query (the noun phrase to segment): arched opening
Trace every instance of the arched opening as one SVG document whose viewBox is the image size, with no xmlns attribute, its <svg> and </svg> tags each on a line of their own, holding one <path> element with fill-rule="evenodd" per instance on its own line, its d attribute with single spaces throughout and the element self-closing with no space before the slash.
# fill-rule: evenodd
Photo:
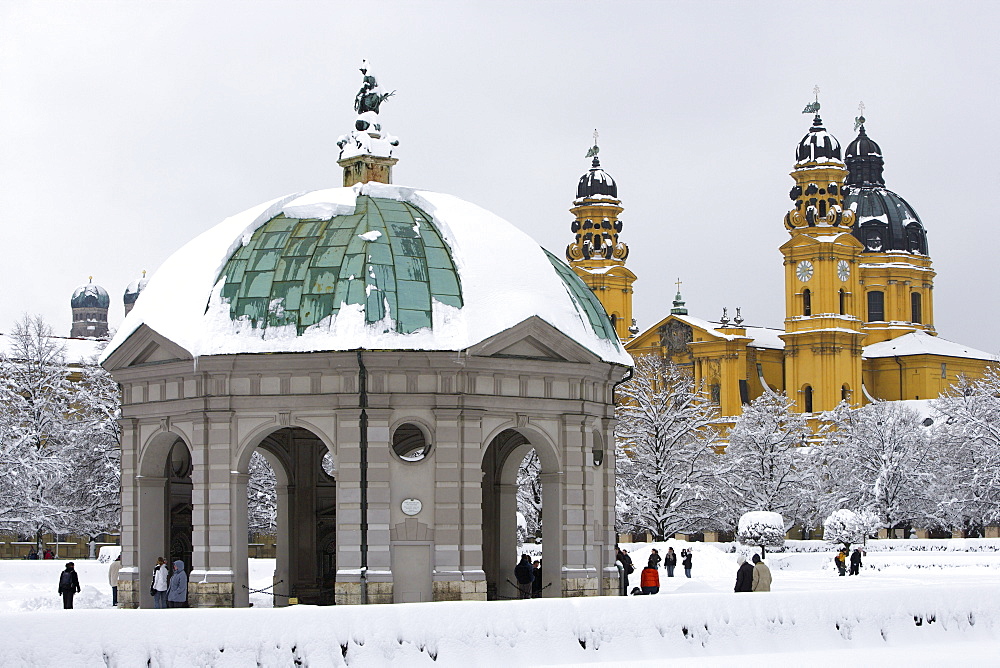
<svg viewBox="0 0 1000 668">
<path fill-rule="evenodd" d="M 811 292 L 809 288 L 804 289 L 802 294 L 803 304 L 803 316 L 811 316 Z"/>
<path fill-rule="evenodd" d="M 273 533 L 263 539 L 274 544 L 273 606 L 287 606 L 289 597 L 296 597 L 302 604 L 327 605 L 334 603 L 336 564 L 336 468 L 327 445 L 311 431 L 296 427 L 286 427 L 270 433 L 241 457 L 240 471 L 247 471 L 247 495 L 248 511 L 239 522 L 247 524 L 237 527 L 236 539 L 251 538 L 253 527 L 265 525 L 269 515 L 273 518 Z M 248 572 L 237 573 L 236 606 L 246 606 L 250 601 L 247 592 L 241 585 L 248 584 Z M 259 475 L 264 461 L 273 474 L 273 492 L 254 478 L 255 467 Z M 254 597 L 254 605 L 268 605 L 268 595 L 262 593 Z M 251 501 L 254 494 L 263 494 L 264 498 Z"/>
<path fill-rule="evenodd" d="M 849 384 L 843 384 L 841 390 L 841 400 L 845 402 L 849 402 L 851 397 L 851 392 Z"/>
<path fill-rule="evenodd" d="M 913 292 L 911 295 L 911 322 L 917 324 L 922 323 L 922 301 L 921 294 L 917 292 Z"/>
<path fill-rule="evenodd" d="M 803 389 L 803 398 L 804 412 L 809 413 L 813 413 L 813 388 L 809 385 L 805 385 Z"/>
<path fill-rule="evenodd" d="M 141 608 L 153 608 L 154 602 L 148 585 L 157 557 L 163 557 L 169 564 L 178 559 L 184 561 L 186 571 L 190 573 L 193 566 L 193 536 L 192 475 L 194 471 L 194 462 L 190 448 L 181 436 L 172 432 L 161 432 L 152 438 L 143 449 L 138 466 L 137 484 L 138 532 L 135 556 L 138 562 L 130 563 L 130 559 L 123 556 L 124 566 L 138 567 L 136 602 Z"/>
<path fill-rule="evenodd" d="M 867 320 L 871 322 L 885 321 L 884 306 L 884 293 L 881 291 L 868 291 L 867 296 L 868 316 Z"/>
<path fill-rule="evenodd" d="M 847 293 L 843 288 L 839 290 L 839 315 L 846 315 L 846 303 Z"/>
<path fill-rule="evenodd" d="M 560 484 L 555 455 L 547 441 L 536 435 L 529 436 L 518 430 L 508 429 L 498 434 L 488 445 L 483 461 L 482 505 L 483 513 L 483 567 L 487 582 L 487 599 L 504 600 L 522 597 L 522 589 L 531 595 L 530 586 L 519 590 L 514 570 L 521 553 L 538 554 L 537 541 L 534 548 L 518 548 L 518 514 L 526 510 L 537 517 L 535 540 L 541 535 L 541 597 L 561 596 L 561 538 L 558 522 L 543 523 L 543 515 L 559 517 Z M 526 537 L 532 526 L 526 519 L 521 535 Z"/>
</svg>

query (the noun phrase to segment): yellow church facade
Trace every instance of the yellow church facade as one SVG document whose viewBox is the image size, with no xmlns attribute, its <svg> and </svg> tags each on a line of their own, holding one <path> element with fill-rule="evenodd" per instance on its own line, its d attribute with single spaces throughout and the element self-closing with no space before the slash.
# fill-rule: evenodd
<svg viewBox="0 0 1000 668">
<path fill-rule="evenodd" d="M 977 376 L 997 357 L 938 337 L 934 328 L 933 283 L 935 275 L 922 222 L 908 202 L 884 186 L 882 149 L 867 136 L 862 116 L 858 135 L 842 154 L 838 140 L 826 130 L 817 112 L 809 130 L 797 146 L 790 195 L 792 205 L 783 222 L 790 238 L 779 247 L 783 262 L 786 314 L 782 329 L 745 326 L 739 310 L 714 322 L 689 315 L 679 289 L 670 313 L 642 332 L 631 321 L 632 285 L 637 277 L 624 265 L 629 249 L 618 237 L 622 208 L 613 179 L 599 168 L 596 156 L 591 170 L 581 178 L 573 208 L 575 241 L 566 251 L 570 264 L 602 301 L 631 355 L 658 355 L 691 369 L 694 378 L 729 417 L 741 414 L 742 407 L 769 389 L 787 392 L 801 413 L 819 413 L 845 401 L 856 406 L 879 400 L 935 399 L 962 375 Z"/>
</svg>

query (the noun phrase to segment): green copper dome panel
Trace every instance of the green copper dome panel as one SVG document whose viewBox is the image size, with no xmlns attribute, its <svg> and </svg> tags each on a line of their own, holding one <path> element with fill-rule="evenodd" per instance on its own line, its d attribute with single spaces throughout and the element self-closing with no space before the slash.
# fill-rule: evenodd
<svg viewBox="0 0 1000 668">
<path fill-rule="evenodd" d="M 583 311 L 593 330 L 602 339 L 617 342 L 617 335 L 603 306 L 583 280 L 566 264 L 550 252 L 545 250 L 546 255 L 555 270 L 563 281 L 564 285 L 578 307 Z"/>
<path fill-rule="evenodd" d="M 257 229 L 248 243 L 230 257 L 218 278 L 225 279 L 220 295 L 229 303 L 232 319 L 248 319 L 258 328 L 295 325 L 298 333 L 332 315 L 336 315 L 344 304 L 362 306 L 368 325 L 390 318 L 394 330 L 404 334 L 432 326 L 432 304 L 434 300 L 460 309 L 463 305 L 461 282 L 451 255 L 431 217 L 412 204 L 381 198 L 358 196 L 354 215 L 335 216 L 329 220 L 295 219 L 279 215 Z"/>
</svg>

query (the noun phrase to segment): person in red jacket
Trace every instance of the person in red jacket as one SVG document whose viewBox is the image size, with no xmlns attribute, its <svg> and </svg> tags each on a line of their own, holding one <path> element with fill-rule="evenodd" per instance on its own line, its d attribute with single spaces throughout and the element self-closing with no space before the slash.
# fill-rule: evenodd
<svg viewBox="0 0 1000 668">
<path fill-rule="evenodd" d="M 659 593 L 659 579 L 658 570 L 650 564 L 642 570 L 640 577 L 640 583 L 642 594 L 647 595 Z"/>
</svg>

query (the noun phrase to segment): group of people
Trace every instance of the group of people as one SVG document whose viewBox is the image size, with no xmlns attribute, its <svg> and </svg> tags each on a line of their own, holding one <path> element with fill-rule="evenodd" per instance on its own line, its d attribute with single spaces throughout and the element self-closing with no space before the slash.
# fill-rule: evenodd
<svg viewBox="0 0 1000 668">
<path fill-rule="evenodd" d="M 29 560 L 36 560 L 40 558 L 37 548 L 33 546 L 29 551 L 25 558 Z M 55 556 L 51 549 L 46 548 L 43 552 L 41 558 L 45 560 L 55 559 Z"/>
<path fill-rule="evenodd" d="M 645 595 L 659 593 L 659 567 L 662 562 L 667 570 L 667 577 L 674 577 L 674 571 L 678 562 L 678 556 L 673 547 L 669 547 L 666 553 L 662 558 L 656 548 L 652 549 L 646 567 L 640 572 L 640 584 L 629 592 L 629 581 L 628 576 L 634 573 L 635 568 L 631 558 L 627 551 L 616 545 L 616 564 L 619 570 L 620 586 L 620 594 Z M 681 564 L 684 569 L 685 577 L 691 578 L 693 559 L 693 549 L 682 549 L 680 555 Z"/>
<path fill-rule="evenodd" d="M 159 557 L 153 571 L 150 592 L 154 600 L 154 608 L 169 608 L 186 607 L 188 583 L 183 561 L 179 559 L 174 561 L 171 573 L 163 557 Z M 63 597 L 64 609 L 73 609 L 73 597 L 81 591 L 78 574 L 75 570 L 74 562 L 68 562 L 59 577 L 58 592 Z M 109 566 L 108 577 L 112 592 L 112 606 L 118 606 L 118 579 L 121 566 L 121 554 Z"/>
<path fill-rule="evenodd" d="M 542 590 L 542 581 L 541 560 L 531 561 L 530 557 L 527 553 L 523 553 L 519 562 L 515 567 L 514 572 L 520 599 L 535 598 L 540 598 Z"/>
<path fill-rule="evenodd" d="M 172 573 L 163 557 L 158 557 L 157 562 L 153 570 L 153 577 L 150 586 L 150 592 L 154 600 L 154 609 L 163 608 L 173 608 L 186 607 L 188 582 L 183 560 L 178 559 L 173 562 Z"/>
<path fill-rule="evenodd" d="M 745 555 L 741 554 L 737 557 L 738 567 L 734 592 L 763 592 L 770 591 L 772 576 L 768 567 L 757 553 L 752 556 L 752 566 L 746 559 Z"/>
<path fill-rule="evenodd" d="M 849 575 L 859 575 L 861 564 L 862 566 L 862 551 L 858 547 L 848 556 L 848 549 L 843 547 L 834 558 L 834 561 L 840 576 L 844 576 L 848 574 L 847 564 L 849 560 L 850 566 Z"/>
</svg>

